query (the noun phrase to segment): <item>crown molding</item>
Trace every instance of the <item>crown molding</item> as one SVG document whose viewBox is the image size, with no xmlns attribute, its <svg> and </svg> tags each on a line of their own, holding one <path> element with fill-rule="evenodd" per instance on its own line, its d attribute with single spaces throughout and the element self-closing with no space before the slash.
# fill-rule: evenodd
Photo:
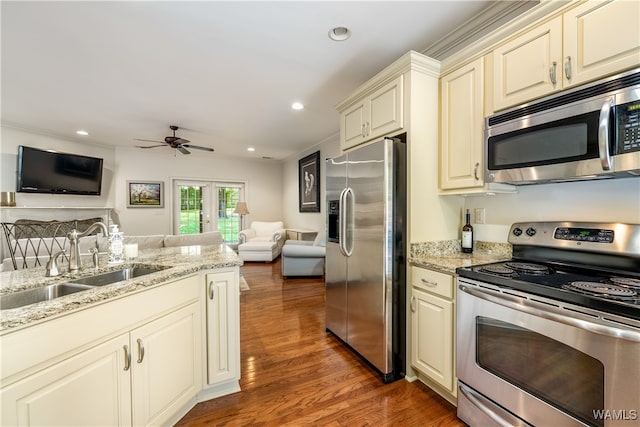
<svg viewBox="0 0 640 427">
<path fill-rule="evenodd" d="M 336 105 L 336 109 L 340 112 L 358 100 L 374 92 L 398 76 L 409 71 L 416 71 L 436 79 L 440 78 L 440 62 L 415 51 L 410 50 L 406 53 L 381 71 L 354 90 L 351 95 Z"/>
<path fill-rule="evenodd" d="M 450 56 L 454 53 L 477 40 L 483 36 L 512 20 L 539 4 L 540 0 L 517 0 L 513 1 L 496 1 L 476 15 L 422 51 L 423 54 L 429 57 L 441 60 Z"/>
<path fill-rule="evenodd" d="M 486 53 L 495 46 L 527 28 L 556 16 L 586 0 L 542 0 L 540 3 L 526 11 L 520 15 L 512 18 L 500 26 L 489 31 L 474 41 L 469 40 L 468 44 L 449 56 L 441 60 L 443 74 L 466 61 L 475 59 L 478 56 Z"/>
</svg>

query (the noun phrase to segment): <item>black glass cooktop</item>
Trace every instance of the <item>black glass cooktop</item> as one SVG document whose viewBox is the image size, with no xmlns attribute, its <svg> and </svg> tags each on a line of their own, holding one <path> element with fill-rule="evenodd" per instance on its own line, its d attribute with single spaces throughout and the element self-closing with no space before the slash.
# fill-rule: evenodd
<svg viewBox="0 0 640 427">
<path fill-rule="evenodd" d="M 640 321 L 640 275 L 636 275 L 625 272 L 603 272 L 564 266 L 559 267 L 551 264 L 518 260 L 458 268 L 456 272 L 459 276 L 518 290 L 623 316 L 629 316 Z"/>
</svg>

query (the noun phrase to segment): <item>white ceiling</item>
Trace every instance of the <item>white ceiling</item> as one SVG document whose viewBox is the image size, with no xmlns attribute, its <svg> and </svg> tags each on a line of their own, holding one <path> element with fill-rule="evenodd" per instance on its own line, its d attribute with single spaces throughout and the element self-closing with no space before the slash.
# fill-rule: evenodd
<svg viewBox="0 0 640 427">
<path fill-rule="evenodd" d="M 356 88 L 409 50 L 422 51 L 493 3 L 488 1 L 338 2 L 189 2 L 179 1 L 105 2 L 45 2 L 1 1 L 2 69 L 2 123 L 71 139 L 123 147 L 147 146 L 134 138 L 161 140 L 170 133 L 169 124 L 181 126 L 177 136 L 190 140 L 192 144 L 215 148 L 215 153 L 192 150 L 194 155 L 286 158 L 338 133 L 339 119 L 335 106 Z M 334 26 L 348 26 L 354 35 L 346 42 L 333 42 L 326 35 Z M 305 104 L 305 110 L 295 111 L 289 107 L 294 100 Z M 82 128 L 90 134 L 82 139 L 74 132 Z M 254 154 L 245 151 L 249 147 L 256 147 Z M 170 148 L 155 148 L 173 154 Z"/>
</svg>

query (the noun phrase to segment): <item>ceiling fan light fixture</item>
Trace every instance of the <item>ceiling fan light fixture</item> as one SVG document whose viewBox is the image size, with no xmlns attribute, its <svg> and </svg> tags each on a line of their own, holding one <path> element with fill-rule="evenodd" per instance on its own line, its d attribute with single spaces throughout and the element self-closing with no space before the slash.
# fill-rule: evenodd
<svg viewBox="0 0 640 427">
<path fill-rule="evenodd" d="M 346 27 L 340 26 L 332 28 L 329 32 L 328 35 L 331 40 L 338 41 L 344 41 L 350 38 L 351 34 L 351 31 Z"/>
</svg>

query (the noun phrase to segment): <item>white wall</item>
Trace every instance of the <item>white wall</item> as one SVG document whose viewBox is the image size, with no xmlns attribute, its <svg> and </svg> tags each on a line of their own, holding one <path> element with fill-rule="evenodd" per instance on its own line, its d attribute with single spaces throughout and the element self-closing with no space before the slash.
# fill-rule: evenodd
<svg viewBox="0 0 640 427">
<path fill-rule="evenodd" d="M 284 161 L 282 169 L 283 173 L 283 207 L 285 227 L 290 228 L 297 228 L 310 229 L 319 231 L 325 229 L 326 202 L 325 197 L 325 181 L 326 177 L 325 170 L 325 159 L 334 157 L 341 154 L 339 143 L 339 133 L 314 146 L 289 158 Z M 298 161 L 308 155 L 316 151 L 320 151 L 321 168 L 320 173 L 320 199 L 321 213 L 299 212 L 298 166 Z"/>
<path fill-rule="evenodd" d="M 132 148 L 117 148 L 86 143 L 72 138 L 68 139 L 2 126 L 0 152 L 0 191 L 15 191 L 18 144 L 103 158 L 104 162 L 102 196 L 83 196 L 17 193 L 16 198 L 17 206 L 38 207 L 113 207 L 112 221 L 119 223 L 124 233 L 142 235 L 172 233 L 172 199 L 171 184 L 173 179 L 232 180 L 246 183 L 245 196 L 251 213 L 245 217 L 245 225 L 254 220 L 279 220 L 283 218 L 282 188 L 282 162 L 259 159 L 233 159 L 220 157 L 214 153 L 200 153 L 195 150 L 191 155 L 174 155 L 172 151 L 161 148 L 150 150 L 143 150 Z M 126 180 L 140 180 L 161 181 L 165 183 L 165 207 L 160 209 L 126 208 Z M 70 218 L 60 210 L 38 212 L 24 210 L 16 211 L 20 217 L 38 219 Z"/>
<path fill-rule="evenodd" d="M 97 196 L 60 195 L 21 193 L 16 194 L 16 206 L 41 207 L 99 207 L 114 206 L 115 200 L 115 190 L 113 186 L 113 181 L 115 166 L 115 150 L 111 147 L 90 144 L 73 138 L 65 139 L 59 137 L 27 131 L 6 126 L 1 126 L 0 131 L 1 140 L 0 149 L 0 191 L 16 191 L 16 177 L 18 145 L 23 145 L 43 149 L 49 149 L 58 151 L 103 158 L 102 194 Z"/>
<path fill-rule="evenodd" d="M 476 240 L 506 242 L 509 227 L 513 222 L 528 221 L 598 221 L 631 223 L 640 224 L 640 178 L 626 178 L 624 179 L 575 182 L 520 186 L 517 194 L 501 194 L 493 196 L 468 197 L 465 202 L 465 209 L 470 209 Z M 486 224 L 473 224 L 474 208 L 486 208 Z"/>
<path fill-rule="evenodd" d="M 193 149 L 190 155 L 175 154 L 172 150 L 161 148 L 146 150 L 118 147 L 116 151 L 116 175 L 115 184 L 116 190 L 115 215 L 124 233 L 142 235 L 172 233 L 172 205 L 173 195 L 172 180 L 177 179 L 186 179 L 230 181 L 245 182 L 245 197 L 251 214 L 245 216 L 246 226 L 253 220 L 279 220 L 283 219 L 282 188 L 282 162 L 260 159 L 235 159 L 221 157 L 215 153 L 201 152 Z M 127 180 L 136 180 L 163 181 L 165 190 L 164 208 L 126 208 L 127 192 L 126 184 Z"/>
</svg>

